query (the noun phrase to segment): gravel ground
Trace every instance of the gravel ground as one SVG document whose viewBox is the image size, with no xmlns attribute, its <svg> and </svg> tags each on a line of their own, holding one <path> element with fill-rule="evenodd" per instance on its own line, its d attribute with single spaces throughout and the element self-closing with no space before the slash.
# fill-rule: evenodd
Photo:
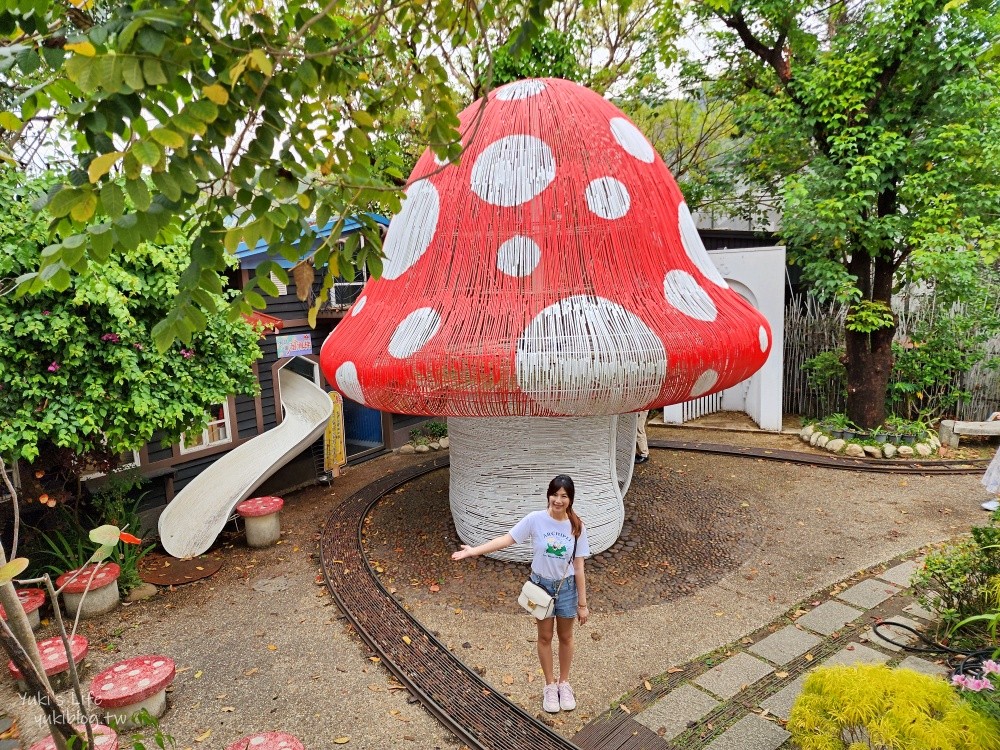
<svg viewBox="0 0 1000 750">
<path fill-rule="evenodd" d="M 978 504 L 985 498 L 976 476 L 928 477 L 860 474 L 746 459 L 657 450 L 649 463 L 637 468 L 636 491 L 627 501 L 635 545 L 592 573 L 592 621 L 579 631 L 573 680 L 580 708 L 551 722 L 568 737 L 642 679 L 735 640 L 778 617 L 816 591 L 859 571 L 961 533 L 987 517 Z M 297 734 L 309 750 L 321 750 L 346 737 L 345 748 L 458 748 L 454 740 L 374 663 L 316 580 L 318 530 L 335 503 L 378 477 L 422 460 L 393 454 L 350 469 L 329 488 L 315 487 L 286 496 L 281 543 L 265 550 L 248 550 L 238 535 L 225 535 L 219 545 L 226 562 L 213 578 L 176 587 L 80 626 L 90 641 L 89 676 L 121 658 L 158 652 L 174 657 L 179 671 L 161 727 L 183 748 L 222 748 L 251 731 L 278 730 Z M 412 533 L 413 527 L 447 525 L 445 492 L 406 504 L 408 487 L 379 507 L 366 540 L 401 599 L 421 621 L 489 681 L 535 715 L 539 710 L 541 681 L 534 652 L 534 626 L 513 604 L 522 571 L 503 566 L 448 562 L 455 538 L 427 530 L 424 540 Z M 803 449 L 795 438 L 650 427 L 650 437 Z M 19 720 L 26 747 L 42 735 L 35 711 L 4 681 L 0 688 L 0 704 Z M 699 541 L 697 531 L 709 523 L 726 531 L 711 543 Z M 688 543 L 688 553 L 669 558 L 670 540 Z M 421 489 L 440 488 L 444 469 L 427 477 Z M 405 505 L 408 523 L 394 522 Z M 681 585 L 693 575 L 697 586 Z"/>
</svg>

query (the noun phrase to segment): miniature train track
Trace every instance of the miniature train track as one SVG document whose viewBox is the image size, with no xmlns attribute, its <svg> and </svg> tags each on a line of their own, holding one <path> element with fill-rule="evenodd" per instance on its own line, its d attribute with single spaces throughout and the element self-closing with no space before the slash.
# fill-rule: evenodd
<svg viewBox="0 0 1000 750">
<path fill-rule="evenodd" d="M 470 747 L 485 750 L 519 750 L 530 747 L 540 750 L 582 750 L 586 748 L 612 748 L 623 750 L 645 750 L 672 747 L 628 717 L 584 729 L 577 737 L 579 745 L 563 737 L 500 694 L 448 650 L 385 589 L 363 554 L 363 532 L 365 521 L 374 505 L 388 492 L 416 478 L 449 465 L 447 455 L 385 476 L 345 499 L 328 518 L 320 542 L 321 561 L 328 590 L 364 642 L 378 655 L 381 663 L 443 725 Z M 653 448 L 791 462 L 819 467 L 857 471 L 935 475 L 982 473 L 985 462 L 895 462 L 820 456 L 794 451 L 739 447 L 688 441 L 650 440 Z"/>
<path fill-rule="evenodd" d="M 982 474 L 989 460 L 981 459 L 962 461 L 930 461 L 891 459 L 851 458 L 835 455 L 816 455 L 799 451 L 726 445 L 691 441 L 649 440 L 650 447 L 665 449 L 788 462 L 821 468 L 880 473 L 939 475 Z"/>
</svg>

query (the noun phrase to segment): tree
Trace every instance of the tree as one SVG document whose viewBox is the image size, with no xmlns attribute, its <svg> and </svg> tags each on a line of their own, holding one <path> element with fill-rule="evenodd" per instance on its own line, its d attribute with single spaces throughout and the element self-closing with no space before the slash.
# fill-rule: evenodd
<svg viewBox="0 0 1000 750">
<path fill-rule="evenodd" d="M 893 291 L 905 282 L 933 285 L 946 280 L 954 267 L 996 260 L 1000 231 L 1000 79 L 997 68 L 998 4 L 995 0 L 863 0 L 851 3 L 773 3 L 766 0 L 706 1 L 696 7 L 700 19 L 716 23 L 709 35 L 716 74 L 713 92 L 731 99 L 741 144 L 735 182 L 783 198 L 782 232 L 791 256 L 816 294 L 848 302 L 845 361 L 848 383 L 848 415 L 857 423 L 870 428 L 883 421 L 896 321 L 890 306 Z"/>
<path fill-rule="evenodd" d="M 16 133 L 39 113 L 52 113 L 74 138 L 75 164 L 65 183 L 50 190 L 47 202 L 56 241 L 46 248 L 40 267 L 20 278 L 21 291 L 68 290 L 73 276 L 107 260 L 112 248 L 129 253 L 180 218 L 189 220 L 190 258 L 166 317 L 152 333 L 160 351 L 202 329 L 214 275 L 225 268 L 227 255 L 242 241 L 252 246 L 265 239 L 271 252 L 299 259 L 299 241 L 311 248 L 311 228 L 374 201 L 399 210 L 402 152 L 382 142 L 377 150 L 370 148 L 381 128 L 403 110 L 412 113 L 418 141 L 433 147 L 439 156 L 456 157 L 460 150 L 457 113 L 460 103 L 436 49 L 474 46 L 495 17 L 540 19 L 545 0 L 508 0 L 480 5 L 407 0 L 358 4 L 349 0 L 294 0 L 284 3 L 201 0 L 121 0 L 105 3 L 100 19 L 87 14 L 85 5 L 44 0 L 11 0 L 0 13 L 0 73 L 10 79 L 28 70 L 41 71 L 44 83 L 19 95 L 15 109 L 0 113 L 0 127 Z M 331 265 L 330 280 L 357 263 L 378 275 L 381 266 L 377 227 L 371 226 L 367 244 L 326 242 L 315 253 L 316 266 Z M 275 294 L 270 274 L 286 279 L 276 262 L 262 264 L 249 288 L 233 304 L 236 314 L 264 304 L 258 289 Z"/>
<path fill-rule="evenodd" d="M 19 298 L 10 293 L 0 296 L 0 454 L 35 463 L 38 471 L 47 473 L 45 487 L 60 491 L 80 474 L 83 467 L 110 471 L 118 454 L 142 447 L 161 431 L 176 440 L 182 431 L 204 425 L 210 407 L 237 393 L 255 393 L 257 386 L 251 364 L 259 357 L 258 332 L 241 319 L 230 323 L 225 317 L 224 277 L 214 272 L 202 282 L 213 289 L 205 299 L 217 308 L 205 316 L 202 331 L 190 335 L 188 345 L 175 344 L 162 354 L 153 344 L 152 330 L 168 311 L 190 253 L 186 236 L 167 232 L 158 244 L 144 241 L 72 278 L 66 291 L 47 290 Z M 33 212 L 29 203 L 52 179 L 25 183 L 22 173 L 0 166 L 0 278 L 6 282 L 38 268 L 46 237 L 46 214 Z M 34 472 L 27 472 L 25 489 L 30 498 L 39 499 L 32 491 Z M 61 499 L 49 491 L 51 502 Z"/>
</svg>

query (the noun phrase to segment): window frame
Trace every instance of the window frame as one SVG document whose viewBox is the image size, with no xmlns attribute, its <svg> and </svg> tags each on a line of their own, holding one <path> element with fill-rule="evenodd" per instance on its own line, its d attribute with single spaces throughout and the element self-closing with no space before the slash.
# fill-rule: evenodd
<svg viewBox="0 0 1000 750">
<path fill-rule="evenodd" d="M 202 442 L 192 446 L 186 446 L 184 440 L 186 433 L 182 433 L 178 445 L 179 455 L 187 455 L 215 448 L 232 443 L 234 439 L 231 418 L 230 399 L 226 398 L 221 404 L 223 411 L 222 419 L 209 420 L 201 432 Z M 211 441 L 209 434 L 212 426 L 225 425 L 226 433 L 225 439 Z"/>
</svg>

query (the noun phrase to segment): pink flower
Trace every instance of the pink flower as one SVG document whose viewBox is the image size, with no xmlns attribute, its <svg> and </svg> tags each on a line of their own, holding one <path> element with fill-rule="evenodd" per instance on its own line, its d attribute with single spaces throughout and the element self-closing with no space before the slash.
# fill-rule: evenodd
<svg viewBox="0 0 1000 750">
<path fill-rule="evenodd" d="M 53 361 L 48 367 L 47 370 L 50 372 L 55 372 L 59 370 L 60 366 L 57 362 Z"/>
<path fill-rule="evenodd" d="M 189 359 L 195 356 L 195 354 L 193 351 L 186 349 L 181 349 L 181 354 L 185 359 Z"/>
<path fill-rule="evenodd" d="M 973 692 L 979 692 L 982 690 L 992 690 L 995 688 L 989 679 L 984 677 L 985 678 L 967 678 L 965 685 L 965 688 Z"/>
<path fill-rule="evenodd" d="M 101 336 L 101 340 L 106 342 L 119 343 L 120 341 L 120 336 L 115 333 L 107 333 Z"/>
<path fill-rule="evenodd" d="M 954 674 L 951 681 L 954 686 L 961 688 L 965 688 L 967 683 L 968 678 L 964 675 L 958 674 Z"/>
<path fill-rule="evenodd" d="M 50 315 L 50 311 L 46 310 L 42 311 L 42 316 L 46 316 Z"/>
<path fill-rule="evenodd" d="M 996 674 L 1000 674 L 1000 664 L 993 660 L 985 660 L 982 665 L 982 671 L 984 674 L 988 674 L 992 673 Z"/>
<path fill-rule="evenodd" d="M 143 345 L 140 343 L 136 343 L 133 345 L 135 349 L 139 351 L 143 351 L 144 349 Z"/>
</svg>

